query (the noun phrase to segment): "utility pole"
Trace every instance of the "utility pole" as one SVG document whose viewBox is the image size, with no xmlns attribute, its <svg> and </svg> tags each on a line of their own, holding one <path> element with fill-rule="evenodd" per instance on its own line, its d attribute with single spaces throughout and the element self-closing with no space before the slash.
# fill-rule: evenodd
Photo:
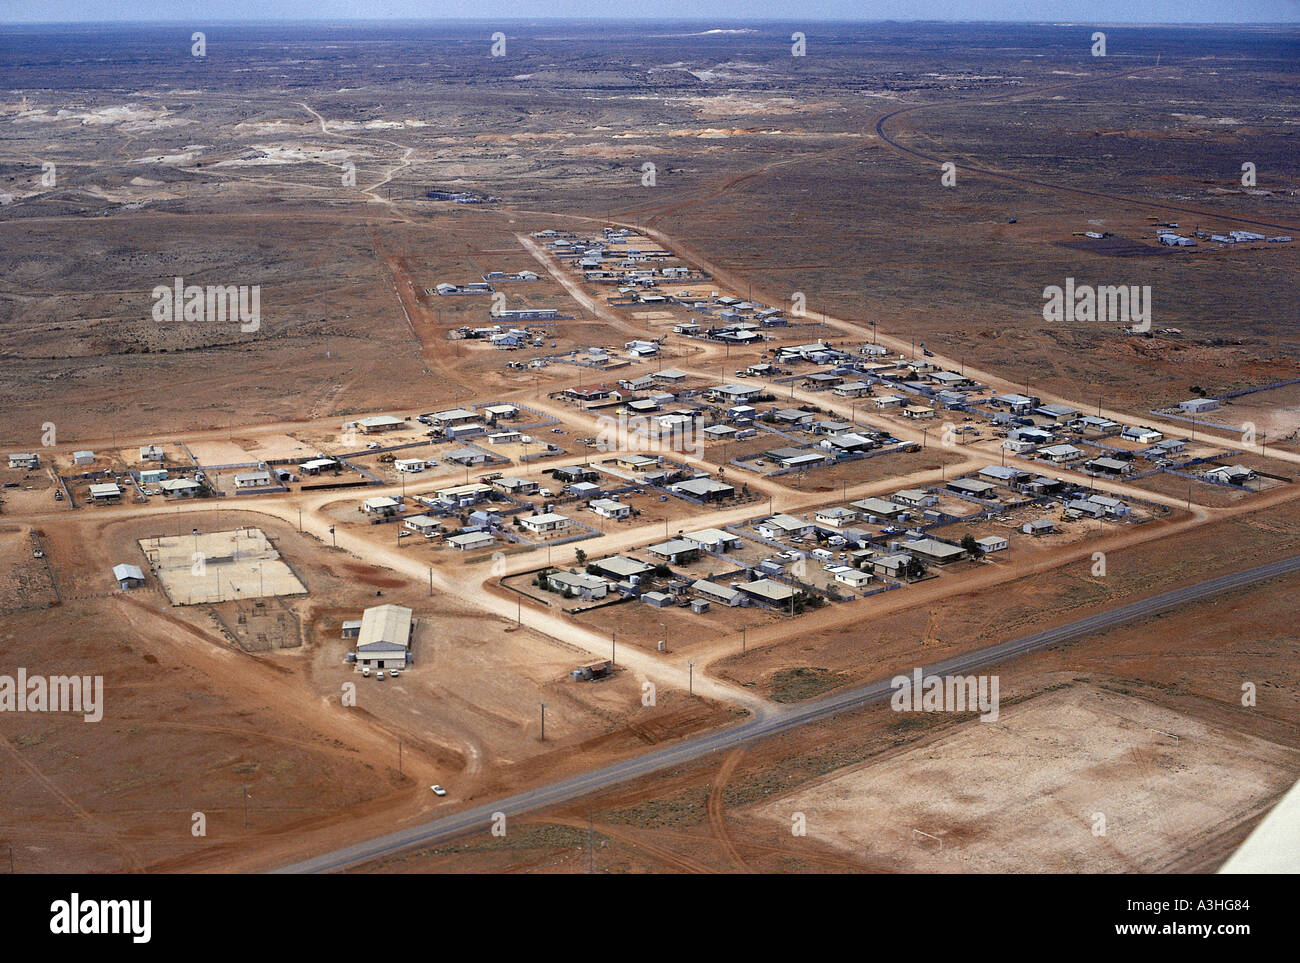
<svg viewBox="0 0 1300 963">
<path fill-rule="evenodd" d="M 611 632 L 611 667 L 615 666 L 616 658 L 616 633 Z"/>
<path fill-rule="evenodd" d="M 399 736 L 398 741 L 399 767 L 399 777 L 403 774 L 402 764 L 402 742 Z"/>
<path fill-rule="evenodd" d="M 431 566 L 429 569 L 429 594 L 432 598 L 433 592 L 433 569 Z"/>
<path fill-rule="evenodd" d="M 688 695 L 693 695 L 693 673 L 694 661 L 688 661 Z"/>
<path fill-rule="evenodd" d="M 747 631 L 747 627 L 742 627 L 742 655 L 746 654 L 746 646 L 747 640 L 746 635 Z"/>
<path fill-rule="evenodd" d="M 544 701 L 539 703 L 541 712 L 541 741 L 545 742 L 545 714 L 547 705 Z"/>
<path fill-rule="evenodd" d="M 298 530 L 301 535 L 302 532 L 302 510 L 300 506 L 298 509 Z"/>
</svg>

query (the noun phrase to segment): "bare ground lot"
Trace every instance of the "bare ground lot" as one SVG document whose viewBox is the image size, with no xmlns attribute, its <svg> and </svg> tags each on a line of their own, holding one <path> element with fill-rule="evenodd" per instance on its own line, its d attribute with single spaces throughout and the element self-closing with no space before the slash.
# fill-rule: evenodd
<svg viewBox="0 0 1300 963">
<path fill-rule="evenodd" d="M 57 600 L 54 584 L 45 560 L 33 557 L 40 540 L 33 538 L 31 529 L 24 525 L 0 524 L 0 611 L 8 612 L 54 605 Z"/>
<path fill-rule="evenodd" d="M 1135 696 L 1070 683 L 1001 712 L 996 723 L 965 722 L 885 760 L 843 771 L 751 810 L 772 822 L 774 832 L 789 829 L 792 812 L 805 812 L 810 834 L 852 853 L 885 860 L 903 872 L 1135 872 L 1165 871 L 1182 851 L 1216 835 L 1223 824 L 1236 824 L 1260 814 L 1300 765 L 1300 751 L 1204 722 Z"/>
</svg>

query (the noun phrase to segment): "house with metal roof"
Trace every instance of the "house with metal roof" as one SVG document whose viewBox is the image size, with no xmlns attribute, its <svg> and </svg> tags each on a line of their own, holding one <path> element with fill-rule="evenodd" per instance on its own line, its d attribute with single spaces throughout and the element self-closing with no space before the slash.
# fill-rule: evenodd
<svg viewBox="0 0 1300 963">
<path fill-rule="evenodd" d="M 1039 406 L 1034 412 L 1057 422 L 1069 421 L 1079 416 L 1079 411 L 1063 404 L 1052 403 Z"/>
<path fill-rule="evenodd" d="M 906 542 L 905 548 L 908 553 L 919 556 L 925 560 L 942 564 L 947 564 L 965 557 L 966 551 L 959 546 L 955 545 L 932 538 L 927 537 Z"/>
<path fill-rule="evenodd" d="M 838 506 L 819 510 L 815 516 L 815 521 L 819 524 L 826 525 L 838 529 L 858 519 L 860 513 L 850 508 Z"/>
<path fill-rule="evenodd" d="M 1064 443 L 1041 448 L 1038 453 L 1041 457 L 1058 464 L 1074 461 L 1085 457 L 1086 453 L 1081 449 L 1073 445 Z"/>
<path fill-rule="evenodd" d="M 530 516 L 520 516 L 519 521 L 522 528 L 534 534 L 545 534 L 564 530 L 568 528 L 570 521 L 568 517 L 557 513 L 549 512 Z"/>
<path fill-rule="evenodd" d="M 839 566 L 831 573 L 835 581 L 855 589 L 861 589 L 870 583 L 874 578 L 873 574 L 848 566 Z"/>
<path fill-rule="evenodd" d="M 272 478 L 269 471 L 262 471 L 237 473 L 234 477 L 235 488 L 242 489 L 271 486 Z"/>
<path fill-rule="evenodd" d="M 1105 456 L 1101 456 L 1085 462 L 1083 467 L 1092 471 L 1105 474 L 1117 475 L 1129 473 L 1133 470 L 1132 462 Z"/>
<path fill-rule="evenodd" d="M 368 514 L 380 516 L 393 516 L 402 508 L 401 503 L 390 497 L 384 496 L 377 496 L 363 500 L 361 507 L 362 511 Z"/>
<path fill-rule="evenodd" d="M 673 564 L 686 563 L 692 561 L 698 556 L 700 549 L 698 544 L 691 540 L 683 538 L 673 538 L 650 546 L 645 550 L 657 558 L 664 559 Z"/>
<path fill-rule="evenodd" d="M 737 384 L 725 384 L 708 389 L 711 400 L 735 404 L 747 403 L 754 397 L 762 393 L 762 387 L 753 387 Z M 660 372 L 659 377 L 663 377 L 664 373 Z"/>
<path fill-rule="evenodd" d="M 891 500 L 900 504 L 911 507 L 930 507 L 938 504 L 938 497 L 922 489 L 904 489 L 892 494 Z"/>
<path fill-rule="evenodd" d="M 795 588 L 780 582 L 765 578 L 749 582 L 742 582 L 736 583 L 735 587 L 745 595 L 764 604 L 778 606 L 789 604 L 796 594 Z"/>
<path fill-rule="evenodd" d="M 1162 432 L 1148 426 L 1125 426 L 1121 431 L 1121 437 L 1144 444 L 1152 444 L 1159 441 L 1164 437 Z"/>
<path fill-rule="evenodd" d="M 885 554 L 873 555 L 867 561 L 873 572 L 895 578 L 901 578 L 907 568 L 913 561 L 912 556 L 906 553 L 896 552 Z"/>
<path fill-rule="evenodd" d="M 875 496 L 871 496 L 851 503 L 852 507 L 858 509 L 862 515 L 880 517 L 891 519 L 898 517 L 906 512 L 906 507 Z"/>
<path fill-rule="evenodd" d="M 977 473 L 983 478 L 1010 487 L 1015 487 L 1028 473 L 1008 466 L 990 465 L 982 469 Z"/>
<path fill-rule="evenodd" d="M 713 501 L 731 496 L 735 490 L 733 486 L 715 480 L 711 478 L 697 478 L 669 485 L 669 490 L 676 493 L 685 495 L 705 501 Z"/>
<path fill-rule="evenodd" d="M 364 418 L 355 422 L 356 427 L 364 433 L 373 433 L 396 429 L 404 424 L 403 419 L 388 415 L 378 415 Z"/>
<path fill-rule="evenodd" d="M 537 492 L 539 485 L 535 480 L 527 479 L 511 476 L 497 478 L 492 480 L 492 486 L 508 494 L 517 495 L 528 495 Z"/>
<path fill-rule="evenodd" d="M 122 489 L 115 483 L 98 483 L 89 485 L 89 496 L 92 501 L 99 502 L 106 502 L 115 499 L 119 499 L 122 495 Z"/>
<path fill-rule="evenodd" d="M 817 464 L 827 463 L 830 456 L 826 454 L 788 446 L 767 451 L 765 455 L 778 462 L 782 468 L 806 467 Z"/>
<path fill-rule="evenodd" d="M 1131 515 L 1132 509 L 1128 504 L 1121 500 L 1108 496 L 1097 494 L 1088 495 L 1088 501 L 1101 505 L 1108 515 L 1116 517 L 1125 517 Z"/>
<path fill-rule="evenodd" d="M 465 507 L 475 504 L 491 492 L 491 487 L 483 483 L 472 483 L 464 485 L 453 486 L 435 491 L 433 503 L 435 507 L 439 506 L 452 507 Z M 420 499 L 426 504 L 431 504 L 426 499 Z"/>
<path fill-rule="evenodd" d="M 702 548 L 716 552 L 724 552 L 742 545 L 744 540 L 739 536 L 721 529 L 713 528 L 684 533 L 681 537 L 690 541 Z"/>
<path fill-rule="evenodd" d="M 1205 472 L 1205 476 L 1208 480 L 1240 486 L 1256 476 L 1256 472 L 1242 465 L 1238 464 L 1230 466 L 1217 466 Z"/>
<path fill-rule="evenodd" d="M 946 483 L 946 487 L 951 491 L 984 499 L 993 499 L 997 497 L 997 486 L 989 482 L 983 481 L 977 479 L 959 478 Z"/>
<path fill-rule="evenodd" d="M 191 497 L 197 494 L 202 488 L 199 482 L 186 478 L 177 478 L 160 481 L 159 486 L 166 496 L 175 497 Z"/>
<path fill-rule="evenodd" d="M 596 600 L 606 597 L 610 588 L 610 582 L 599 576 L 583 573 L 555 572 L 547 576 L 548 584 L 556 591 L 587 600 Z"/>
<path fill-rule="evenodd" d="M 630 516 L 632 510 L 630 505 L 612 499 L 600 498 L 589 502 L 588 507 L 599 516 L 612 519 L 621 519 Z"/>
<path fill-rule="evenodd" d="M 1015 393 L 996 395 L 992 400 L 994 404 L 1005 407 L 1014 412 L 1028 411 L 1038 404 L 1039 398 Z"/>
<path fill-rule="evenodd" d="M 736 588 L 703 579 L 691 583 L 691 590 L 697 594 L 706 598 L 711 601 L 715 601 L 730 607 L 737 607 L 743 605 L 746 597 Z"/>
<path fill-rule="evenodd" d="M 424 514 L 403 518 L 402 523 L 405 529 L 422 535 L 429 536 L 436 534 L 442 530 L 443 525 L 440 519 Z"/>
<path fill-rule="evenodd" d="M 480 531 L 464 532 L 449 536 L 445 539 L 446 543 L 455 549 L 465 551 L 485 548 L 495 543 L 495 537 L 488 532 Z"/>
<path fill-rule="evenodd" d="M 627 580 L 633 577 L 644 577 L 654 571 L 654 566 L 642 561 L 624 556 L 611 556 L 588 563 L 598 572 L 620 581 Z"/>
<path fill-rule="evenodd" d="M 1104 507 L 1087 499 L 1074 499 L 1067 502 L 1065 506 L 1065 513 L 1072 517 L 1086 516 L 1094 518 L 1104 517 L 1106 513 Z"/>
<path fill-rule="evenodd" d="M 764 537 L 774 539 L 785 537 L 803 536 L 811 532 L 814 526 L 810 523 L 786 514 L 779 513 L 755 524 L 756 531 Z"/>
<path fill-rule="evenodd" d="M 144 585 L 145 577 L 142 571 L 138 566 L 126 564 L 118 564 L 113 567 L 113 576 L 121 590 L 126 590 Z"/>
</svg>

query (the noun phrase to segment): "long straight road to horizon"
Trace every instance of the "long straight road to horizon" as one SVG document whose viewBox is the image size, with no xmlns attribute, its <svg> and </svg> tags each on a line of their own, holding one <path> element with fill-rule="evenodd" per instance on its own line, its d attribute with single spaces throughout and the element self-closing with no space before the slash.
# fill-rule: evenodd
<svg viewBox="0 0 1300 963">
<path fill-rule="evenodd" d="M 312 873 L 338 870 L 417 847 L 457 837 L 478 827 L 486 831 L 500 812 L 507 820 L 589 795 L 751 741 L 783 733 L 828 717 L 888 699 L 894 690 L 892 678 L 912 673 L 913 667 L 901 668 L 893 675 L 749 721 L 738 726 L 696 737 L 641 756 L 585 773 L 303 861 L 275 871 L 282 873 Z M 1300 555 L 1210 579 L 1092 615 L 1046 631 L 979 649 L 921 669 L 928 675 L 944 675 L 966 673 L 1086 635 L 1107 630 L 1128 621 L 1162 612 L 1213 595 L 1300 570 Z"/>
</svg>

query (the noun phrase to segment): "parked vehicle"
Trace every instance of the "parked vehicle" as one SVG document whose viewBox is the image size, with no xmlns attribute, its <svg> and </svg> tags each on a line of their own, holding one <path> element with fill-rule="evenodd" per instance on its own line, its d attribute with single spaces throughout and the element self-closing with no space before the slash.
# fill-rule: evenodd
<svg viewBox="0 0 1300 963">
<path fill-rule="evenodd" d="M 378 670 L 376 676 L 377 681 L 383 681 L 385 677 L 385 670 Z"/>
<path fill-rule="evenodd" d="M 362 667 L 362 676 L 368 678 L 371 674 L 371 670 L 368 666 Z"/>
<path fill-rule="evenodd" d="M 446 790 L 438 784 L 435 784 L 430 787 L 434 794 L 440 797 L 446 796 Z"/>
</svg>

